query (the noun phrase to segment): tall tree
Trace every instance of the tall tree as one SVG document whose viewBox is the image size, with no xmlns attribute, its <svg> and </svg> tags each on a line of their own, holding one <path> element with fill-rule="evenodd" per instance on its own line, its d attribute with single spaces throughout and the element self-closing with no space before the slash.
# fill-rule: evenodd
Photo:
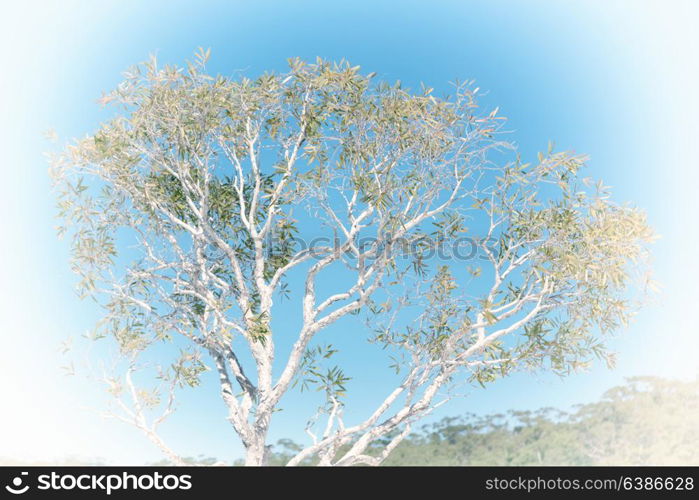
<svg viewBox="0 0 699 500">
<path fill-rule="evenodd" d="M 313 441 L 288 461 L 292 466 L 311 458 L 324 465 L 380 464 L 408 433 L 411 424 L 451 397 L 453 387 L 470 381 L 483 384 L 517 369 L 544 367 L 562 373 L 585 365 L 594 357 L 607 358 L 602 338 L 627 321 L 634 308 L 629 301 L 629 284 L 641 265 L 651 233 L 641 212 L 612 202 L 604 185 L 594 186 L 579 176 L 585 157 L 550 149 L 533 164 L 522 163 L 498 132 L 503 123 L 496 111 L 480 113 L 472 84 L 457 84 L 452 97 L 436 98 L 428 87 L 417 93 L 365 76 L 349 64 L 292 60 L 286 74 L 266 74 L 255 80 L 208 76 L 204 68 L 209 53 L 201 50 L 187 67 L 158 66 L 155 58 L 126 72 L 124 82 L 101 100 L 119 104 L 119 113 L 93 134 L 52 157 L 64 233 L 72 235 L 73 269 L 80 275 L 79 290 L 103 303 L 105 314 L 94 336 L 112 336 L 119 345 L 123 371 L 103 376 L 117 402 L 110 414 L 137 426 L 177 464 L 183 460 L 162 441 L 156 428 L 173 410 L 177 387 L 196 386 L 208 365 L 216 368 L 230 423 L 246 448 L 246 464 L 265 464 L 269 426 L 282 397 L 296 385 L 321 389 L 326 401 L 310 418 L 307 430 Z M 365 314 L 365 339 L 390 352 L 399 381 L 372 413 L 350 424 L 343 417 L 347 377 L 341 367 L 323 368 L 336 349 L 316 342 L 316 335 L 351 314 Z M 286 295 L 295 305 L 301 327 L 272 329 L 275 303 Z M 274 342 L 293 334 L 296 340 L 281 360 Z M 155 370 L 160 385 L 147 390 L 141 387 L 148 370 Z M 175 359 L 167 360 L 167 343 L 181 349 Z M 383 453 L 368 455 L 366 450 L 381 439 Z"/>
</svg>

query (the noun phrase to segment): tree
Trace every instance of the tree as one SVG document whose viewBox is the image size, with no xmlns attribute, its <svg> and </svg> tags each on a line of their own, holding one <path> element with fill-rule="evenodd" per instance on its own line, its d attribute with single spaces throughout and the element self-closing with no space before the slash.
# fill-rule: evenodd
<svg viewBox="0 0 699 500">
<path fill-rule="evenodd" d="M 265 464 L 268 428 L 282 397 L 295 386 L 319 389 L 326 399 L 306 428 L 314 441 L 289 459 L 290 466 L 312 459 L 323 465 L 380 464 L 409 432 L 410 425 L 450 398 L 459 383 L 486 383 L 517 369 L 544 367 L 560 373 L 583 367 L 594 357 L 609 359 L 602 339 L 627 321 L 634 309 L 628 290 L 643 266 L 651 233 L 641 211 L 612 203 L 606 188 L 579 177 L 585 157 L 550 149 L 533 164 L 523 163 L 499 134 L 503 121 L 496 112 L 479 113 L 473 84 L 457 84 L 452 97 L 436 98 L 428 87 L 417 93 L 367 77 L 346 63 L 289 61 L 289 72 L 236 79 L 205 74 L 208 52 L 201 50 L 187 67 L 158 66 L 155 58 L 126 72 L 124 82 L 101 100 L 119 104 L 119 113 L 94 133 L 53 156 L 52 167 L 65 231 L 71 236 L 73 263 L 82 296 L 92 296 L 104 306 L 105 315 L 92 336 L 115 338 L 122 355 L 113 372 L 102 377 L 116 400 L 110 415 L 136 425 L 177 464 L 184 461 L 161 440 L 156 427 L 172 413 L 178 388 L 196 386 L 209 365 L 215 368 L 231 425 L 245 445 L 247 465 Z M 366 319 L 365 338 L 391 353 L 399 382 L 370 416 L 351 425 L 343 420 L 347 377 L 341 367 L 324 367 L 336 350 L 315 340 L 320 331 L 331 329 L 340 318 L 356 314 Z M 294 300 L 302 326 L 295 332 L 273 331 L 274 301 Z M 296 338 L 287 357 L 275 360 L 275 340 L 293 334 Z M 337 289 L 328 292 L 318 283 L 330 275 Z M 148 372 L 157 376 L 157 386 L 143 389 Z M 385 446 L 378 456 L 366 452 L 379 441 Z M 165 353 L 179 350 L 171 361 Z M 461 254 L 466 241 L 470 255 Z"/>
</svg>

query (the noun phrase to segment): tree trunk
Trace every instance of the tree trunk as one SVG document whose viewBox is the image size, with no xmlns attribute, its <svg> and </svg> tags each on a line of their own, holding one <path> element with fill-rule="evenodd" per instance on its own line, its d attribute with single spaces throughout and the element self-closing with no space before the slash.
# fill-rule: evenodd
<svg viewBox="0 0 699 500">
<path fill-rule="evenodd" d="M 257 432 L 252 441 L 246 449 L 245 462 L 245 466 L 266 466 L 268 461 L 269 448 L 266 444 L 266 429 L 262 432 Z"/>
</svg>

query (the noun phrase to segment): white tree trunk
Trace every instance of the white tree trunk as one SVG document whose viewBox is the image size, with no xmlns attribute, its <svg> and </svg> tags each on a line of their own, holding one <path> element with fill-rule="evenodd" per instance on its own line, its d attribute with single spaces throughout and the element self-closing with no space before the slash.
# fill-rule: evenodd
<svg viewBox="0 0 699 500">
<path fill-rule="evenodd" d="M 256 432 L 252 437 L 251 441 L 246 448 L 245 461 L 245 466 L 263 466 L 267 465 L 268 457 L 268 448 L 266 445 L 267 429 Z"/>
</svg>

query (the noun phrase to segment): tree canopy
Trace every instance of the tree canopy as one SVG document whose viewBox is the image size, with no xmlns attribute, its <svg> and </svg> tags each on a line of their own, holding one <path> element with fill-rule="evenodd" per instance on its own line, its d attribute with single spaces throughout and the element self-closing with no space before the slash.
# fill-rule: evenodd
<svg viewBox="0 0 699 500">
<path fill-rule="evenodd" d="M 283 395 L 296 386 L 318 388 L 326 399 L 316 413 L 310 408 L 308 433 L 313 441 L 288 461 L 292 466 L 313 457 L 325 465 L 380 464 L 410 431 L 411 424 L 451 397 L 452 389 L 463 383 L 486 383 L 517 369 L 546 368 L 562 374 L 585 367 L 594 357 L 612 362 L 603 339 L 626 322 L 636 308 L 629 295 L 634 278 L 645 279 L 646 244 L 653 238 L 642 211 L 613 202 L 606 186 L 581 176 L 586 157 L 550 148 L 533 162 L 524 162 L 502 137 L 498 110 L 480 111 L 473 83 L 456 83 L 451 96 L 437 97 L 429 87 L 416 92 L 377 79 L 344 62 L 290 60 L 287 73 L 267 73 L 255 79 L 207 75 L 205 68 L 208 52 L 201 50 L 186 67 L 158 66 L 155 58 L 126 72 L 124 82 L 100 100 L 117 106 L 115 117 L 53 157 L 52 166 L 63 224 L 58 231 L 69 235 L 81 294 L 98 299 L 106 312 L 93 337 L 115 339 L 122 361 L 103 379 L 116 401 L 110 415 L 136 425 L 177 464 L 183 461 L 160 437 L 156 427 L 173 412 L 178 388 L 198 386 L 201 374 L 211 366 L 218 373 L 228 418 L 247 450 L 246 464 L 264 464 L 268 454 L 267 431 Z M 348 378 L 341 366 L 323 368 L 335 349 L 316 340 L 316 335 L 352 313 L 365 318 L 364 338 L 389 352 L 400 381 L 370 415 L 351 424 L 342 418 Z M 276 300 L 293 299 L 301 326 L 295 333 L 272 329 Z M 289 353 L 279 360 L 275 342 L 282 335 L 296 338 Z M 135 374 L 149 371 L 157 383 L 141 388 Z M 318 282 L 329 275 L 337 289 L 328 293 Z M 466 240 L 478 258 L 457 252 Z M 383 443 L 382 453 L 367 453 L 379 441 Z M 176 347 L 172 359 L 165 354 L 164 344 Z"/>
</svg>

